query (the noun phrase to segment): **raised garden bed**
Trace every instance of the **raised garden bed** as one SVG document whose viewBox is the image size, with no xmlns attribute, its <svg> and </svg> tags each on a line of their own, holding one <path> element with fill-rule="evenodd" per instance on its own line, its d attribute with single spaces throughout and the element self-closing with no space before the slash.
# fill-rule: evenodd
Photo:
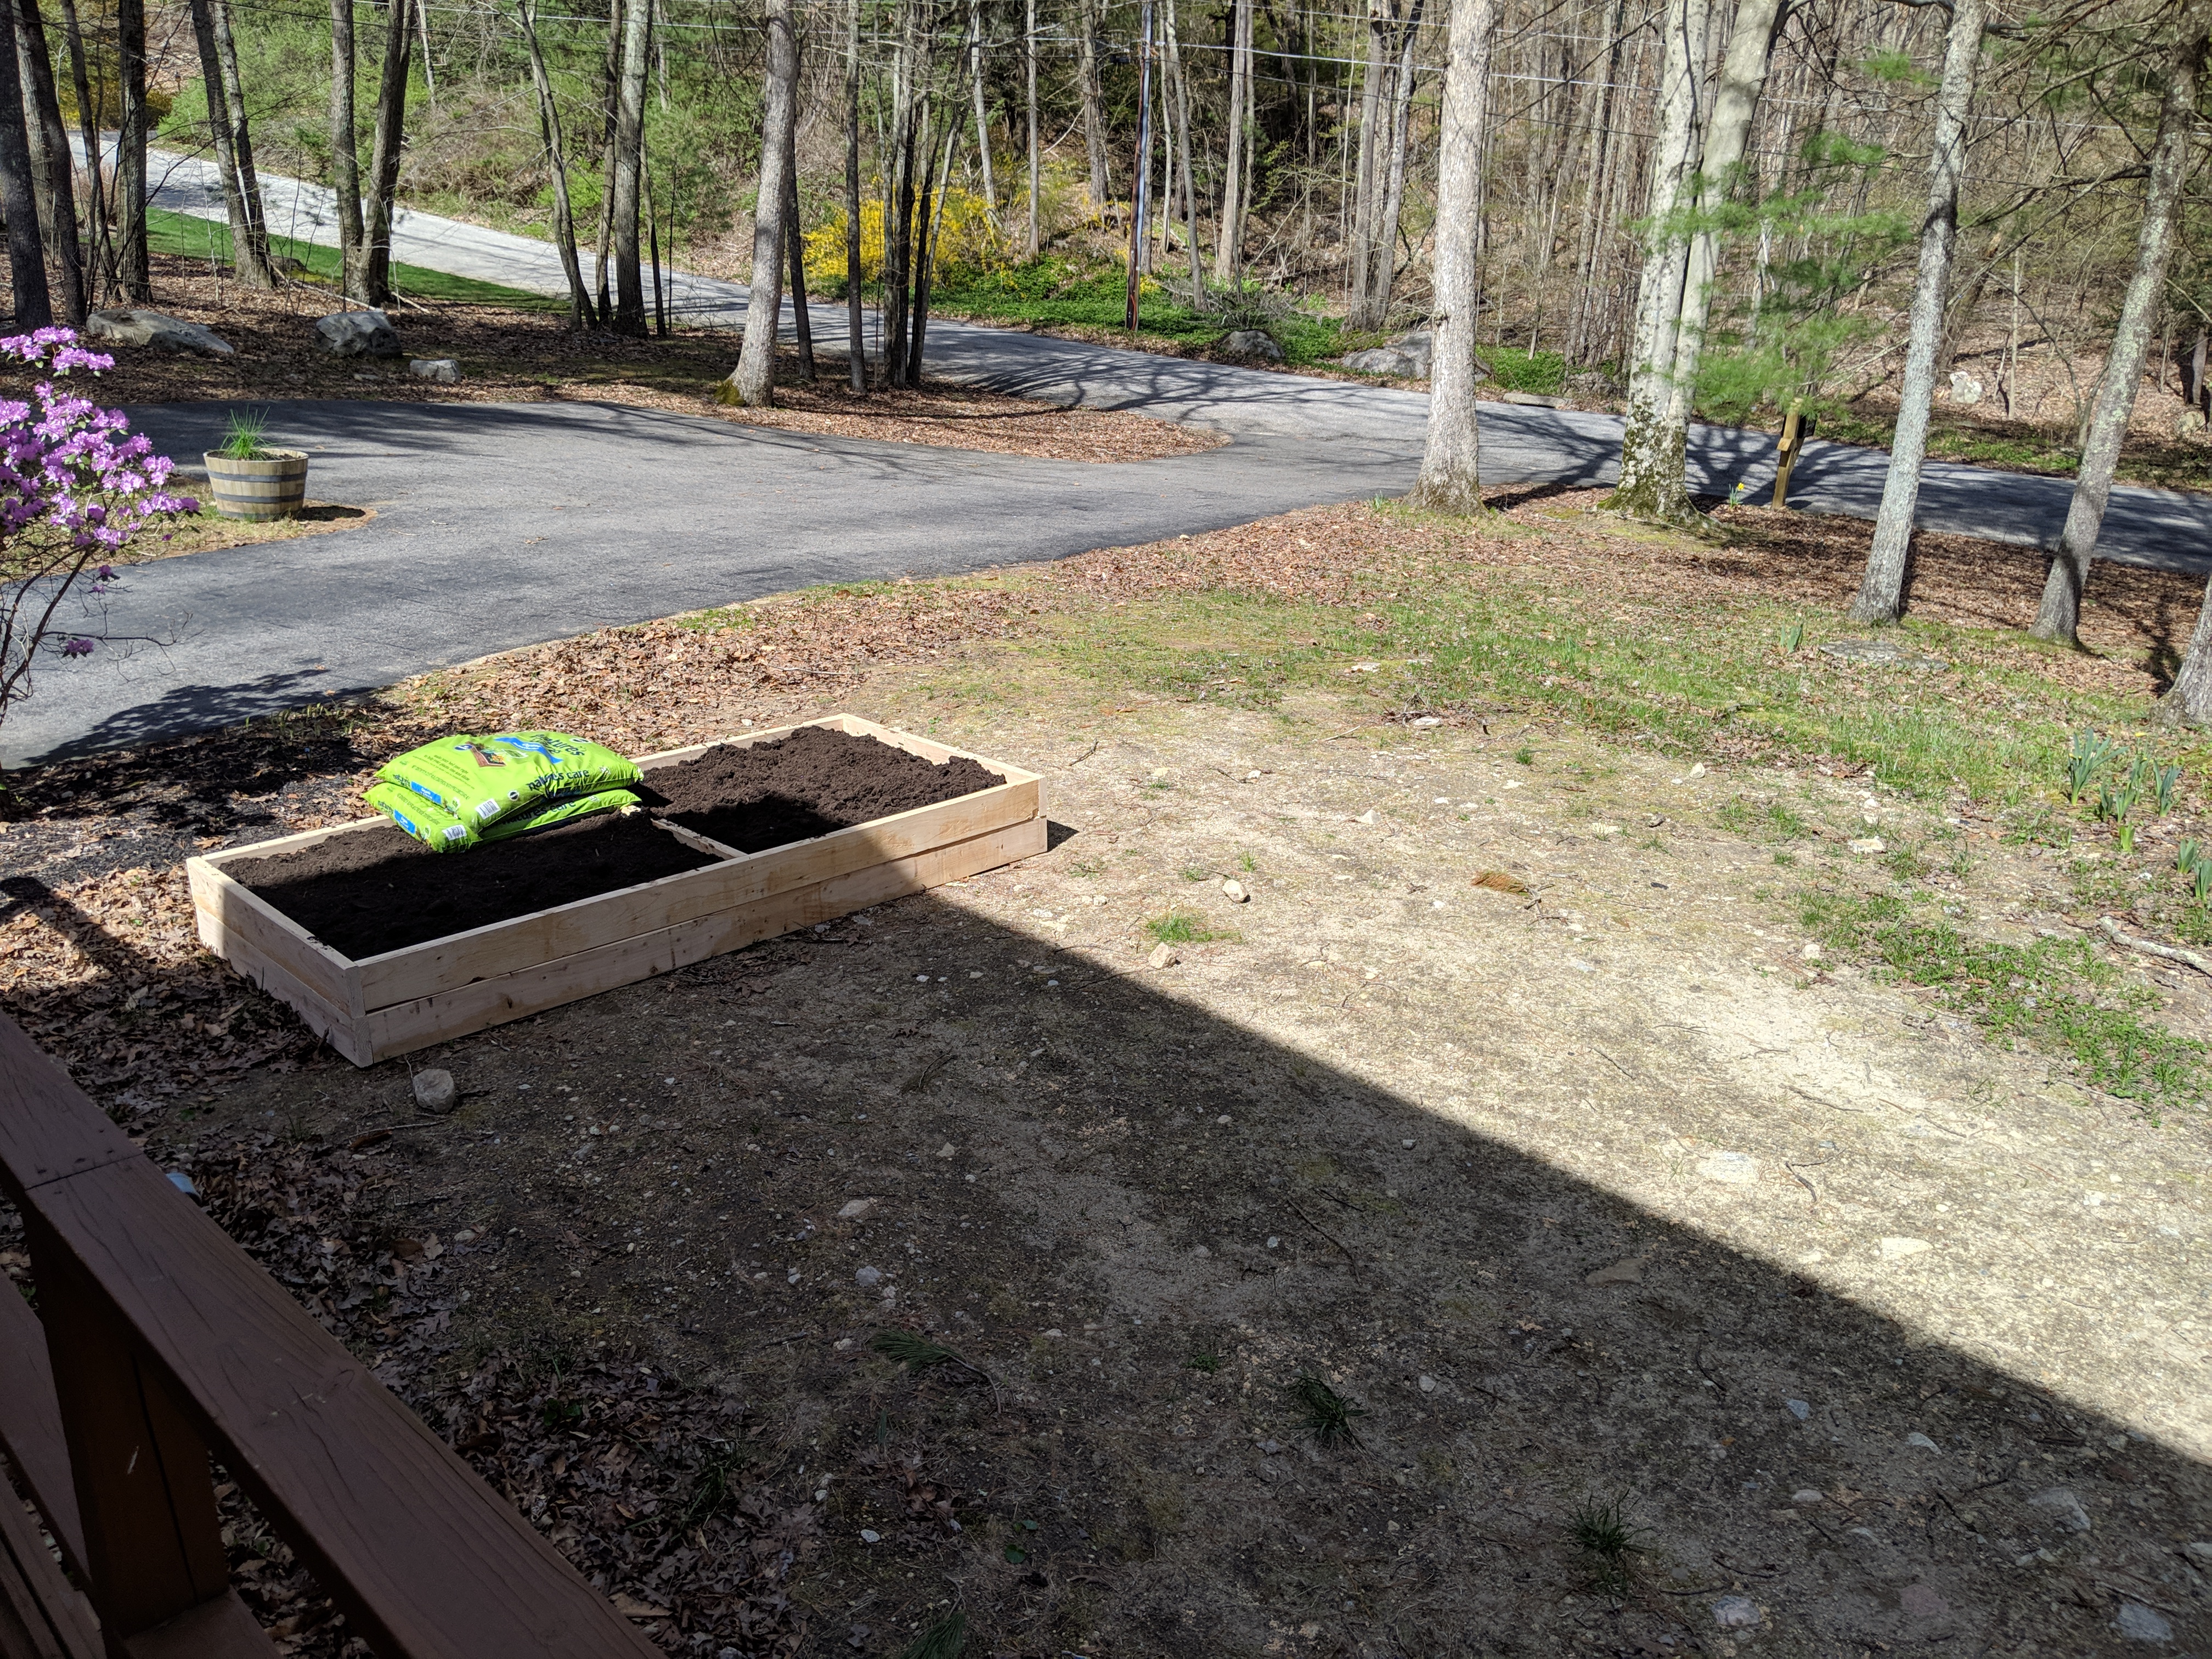
<svg viewBox="0 0 2212 1659">
<path fill-rule="evenodd" d="M 203 943 L 300 1015 L 338 1052 L 362 1066 L 1034 854 L 1047 844 L 1036 775 L 845 714 L 641 758 L 654 817 L 599 818 L 456 855 L 428 853 L 380 817 L 192 859 L 186 862 Z M 895 759 L 854 748 L 852 739 L 873 739 L 902 753 Z"/>
</svg>

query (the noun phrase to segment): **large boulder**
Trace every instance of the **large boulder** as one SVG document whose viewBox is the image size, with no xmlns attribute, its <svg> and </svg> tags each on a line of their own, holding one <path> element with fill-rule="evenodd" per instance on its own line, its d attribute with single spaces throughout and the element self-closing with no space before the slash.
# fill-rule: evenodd
<svg viewBox="0 0 2212 1659">
<path fill-rule="evenodd" d="M 1221 343 L 1221 349 L 1231 356 L 1257 358 L 1270 362 L 1279 362 L 1285 361 L 1282 349 L 1271 335 L 1263 330 L 1236 330 L 1226 335 Z"/>
<path fill-rule="evenodd" d="M 1434 343 L 1433 332 L 1425 330 L 1406 333 L 1389 341 L 1388 346 L 1407 358 L 1413 365 L 1412 378 L 1429 379 Z"/>
<path fill-rule="evenodd" d="M 331 314 L 319 319 L 313 324 L 319 344 L 331 353 L 343 357 L 397 358 L 404 354 L 399 338 L 386 313 L 377 309 L 362 309 Z"/>
<path fill-rule="evenodd" d="M 1394 347 L 1387 346 L 1355 351 L 1338 360 L 1342 366 L 1361 373 L 1411 379 L 1426 379 L 1426 362 L 1417 364 L 1412 355 Z"/>
<path fill-rule="evenodd" d="M 205 326 L 150 310 L 124 308 L 94 312 L 87 317 L 83 332 L 86 338 L 118 345 L 154 347 L 216 356 L 234 355 L 234 347 Z"/>
</svg>

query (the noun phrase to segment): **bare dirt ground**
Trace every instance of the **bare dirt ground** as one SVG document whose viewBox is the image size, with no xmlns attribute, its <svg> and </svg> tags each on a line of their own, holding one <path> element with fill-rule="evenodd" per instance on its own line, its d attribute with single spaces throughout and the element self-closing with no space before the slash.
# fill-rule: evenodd
<svg viewBox="0 0 2212 1659">
<path fill-rule="evenodd" d="M 758 610 L 757 632 L 660 624 L 519 653 L 349 717 L 335 710 L 204 745 L 232 787 L 183 788 L 180 757 L 129 757 L 26 781 L 0 999 L 205 1191 L 214 1211 L 672 1651 L 891 1655 L 957 1608 L 974 1655 L 2201 1654 L 2212 1641 L 2212 1328 L 2202 1111 L 2148 1114 L 2050 1050 L 1993 1038 L 1946 1003 L 1818 945 L 1800 900 L 1924 892 L 1987 940 L 2082 936 L 2096 914 L 2008 809 L 1905 798 L 1835 757 L 1722 745 L 1698 757 L 1492 703 L 1412 726 L 1357 667 L 1254 708 L 1100 678 L 1066 641 L 1139 597 L 1239 587 L 1358 609 L 1403 580 L 1378 550 L 1420 544 L 1521 569 L 1538 533 L 1557 581 L 1707 617 L 1747 583 L 1810 602 L 1848 579 L 1851 549 L 1784 522 L 1733 545 L 1584 532 L 1555 496 L 1475 537 L 1352 507 L 1070 562 L 1037 580 L 878 589 Z M 629 747 L 836 706 L 1042 771 L 1055 845 L 1030 862 L 364 1072 L 319 1055 L 283 1012 L 194 953 L 167 849 L 195 823 L 216 843 L 343 815 L 357 768 L 432 725 L 567 709 Z M 2124 697 L 2152 687 L 2179 587 L 2100 590 L 2101 657 L 2046 658 L 2054 683 Z M 284 1552 L 241 1510 L 233 1534 L 258 1604 L 301 1652 L 343 1643 Z M 2032 599 L 2033 564 L 1978 586 L 1968 544 L 1923 558 L 1923 605 L 1987 629 Z M 2212 1036 L 2199 976 L 2118 959 L 2173 1033 Z M 465 1097 L 450 1118 L 414 1114 L 409 1070 L 448 1066 Z M 870 1344 L 884 1329 L 921 1336 L 959 1359 L 907 1368 Z M 1961 691 L 1901 675 L 1870 692 L 1906 704 Z M 1910 868 L 1850 842 L 1947 849 Z"/>
</svg>

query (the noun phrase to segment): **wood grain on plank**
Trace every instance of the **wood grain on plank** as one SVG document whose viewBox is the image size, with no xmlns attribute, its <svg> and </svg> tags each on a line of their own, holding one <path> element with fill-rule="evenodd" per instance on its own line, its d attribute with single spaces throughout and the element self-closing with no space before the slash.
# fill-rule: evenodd
<svg viewBox="0 0 2212 1659">
<path fill-rule="evenodd" d="M 370 1012 L 366 1026 L 375 1058 L 384 1059 L 645 979 L 791 931 L 1042 852 L 1048 835 L 1045 819 L 1034 818 L 910 857 L 888 861 L 743 904 L 671 927 L 412 1002 Z"/>
<path fill-rule="evenodd" d="M 208 947 L 229 963 L 240 974 L 295 1010 L 307 1024 L 335 1050 L 359 1066 L 371 1063 L 362 1022 L 300 981 L 287 965 L 271 957 L 203 912 L 202 937 L 206 939 L 211 927 L 216 936 Z"/>
<path fill-rule="evenodd" d="M 270 1659 L 280 1650 L 234 1592 L 228 1591 L 127 1639 L 123 1645 L 130 1659 Z"/>
<path fill-rule="evenodd" d="M 131 1328 L 146 1358 L 193 1413 L 218 1457 L 374 1650 L 417 1659 L 483 1659 L 490 1655 L 659 1659 L 653 1649 L 524 1521 L 145 1159 L 102 1167 L 40 1190 L 43 1225 Z"/>
<path fill-rule="evenodd" d="M 0 1017 L 0 1184 L 20 1206 L 26 1189 L 109 1163 L 143 1157 L 123 1130 L 94 1109 L 80 1114 L 54 1111 L 51 1103 L 57 1089 L 76 1092 L 63 1066 L 35 1045 L 10 1021 Z"/>
<path fill-rule="evenodd" d="M 362 1011 L 360 975 L 348 958 L 325 945 L 270 902 L 202 859 L 193 858 L 186 865 L 196 909 L 214 918 L 229 933 L 245 940 L 267 959 L 274 961 L 333 1006 L 357 1016 Z M 336 832 L 327 830 L 308 834 L 327 836 Z"/>
</svg>

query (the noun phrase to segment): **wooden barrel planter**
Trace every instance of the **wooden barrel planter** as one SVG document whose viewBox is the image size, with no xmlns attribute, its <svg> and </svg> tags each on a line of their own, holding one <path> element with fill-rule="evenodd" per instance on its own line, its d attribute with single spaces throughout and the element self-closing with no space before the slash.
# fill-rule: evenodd
<svg viewBox="0 0 2212 1659">
<path fill-rule="evenodd" d="M 295 514 L 303 505 L 309 458 L 304 452 L 268 449 L 264 459 L 244 460 L 210 453 L 204 455 L 212 501 L 222 517 L 265 521 Z"/>
</svg>

